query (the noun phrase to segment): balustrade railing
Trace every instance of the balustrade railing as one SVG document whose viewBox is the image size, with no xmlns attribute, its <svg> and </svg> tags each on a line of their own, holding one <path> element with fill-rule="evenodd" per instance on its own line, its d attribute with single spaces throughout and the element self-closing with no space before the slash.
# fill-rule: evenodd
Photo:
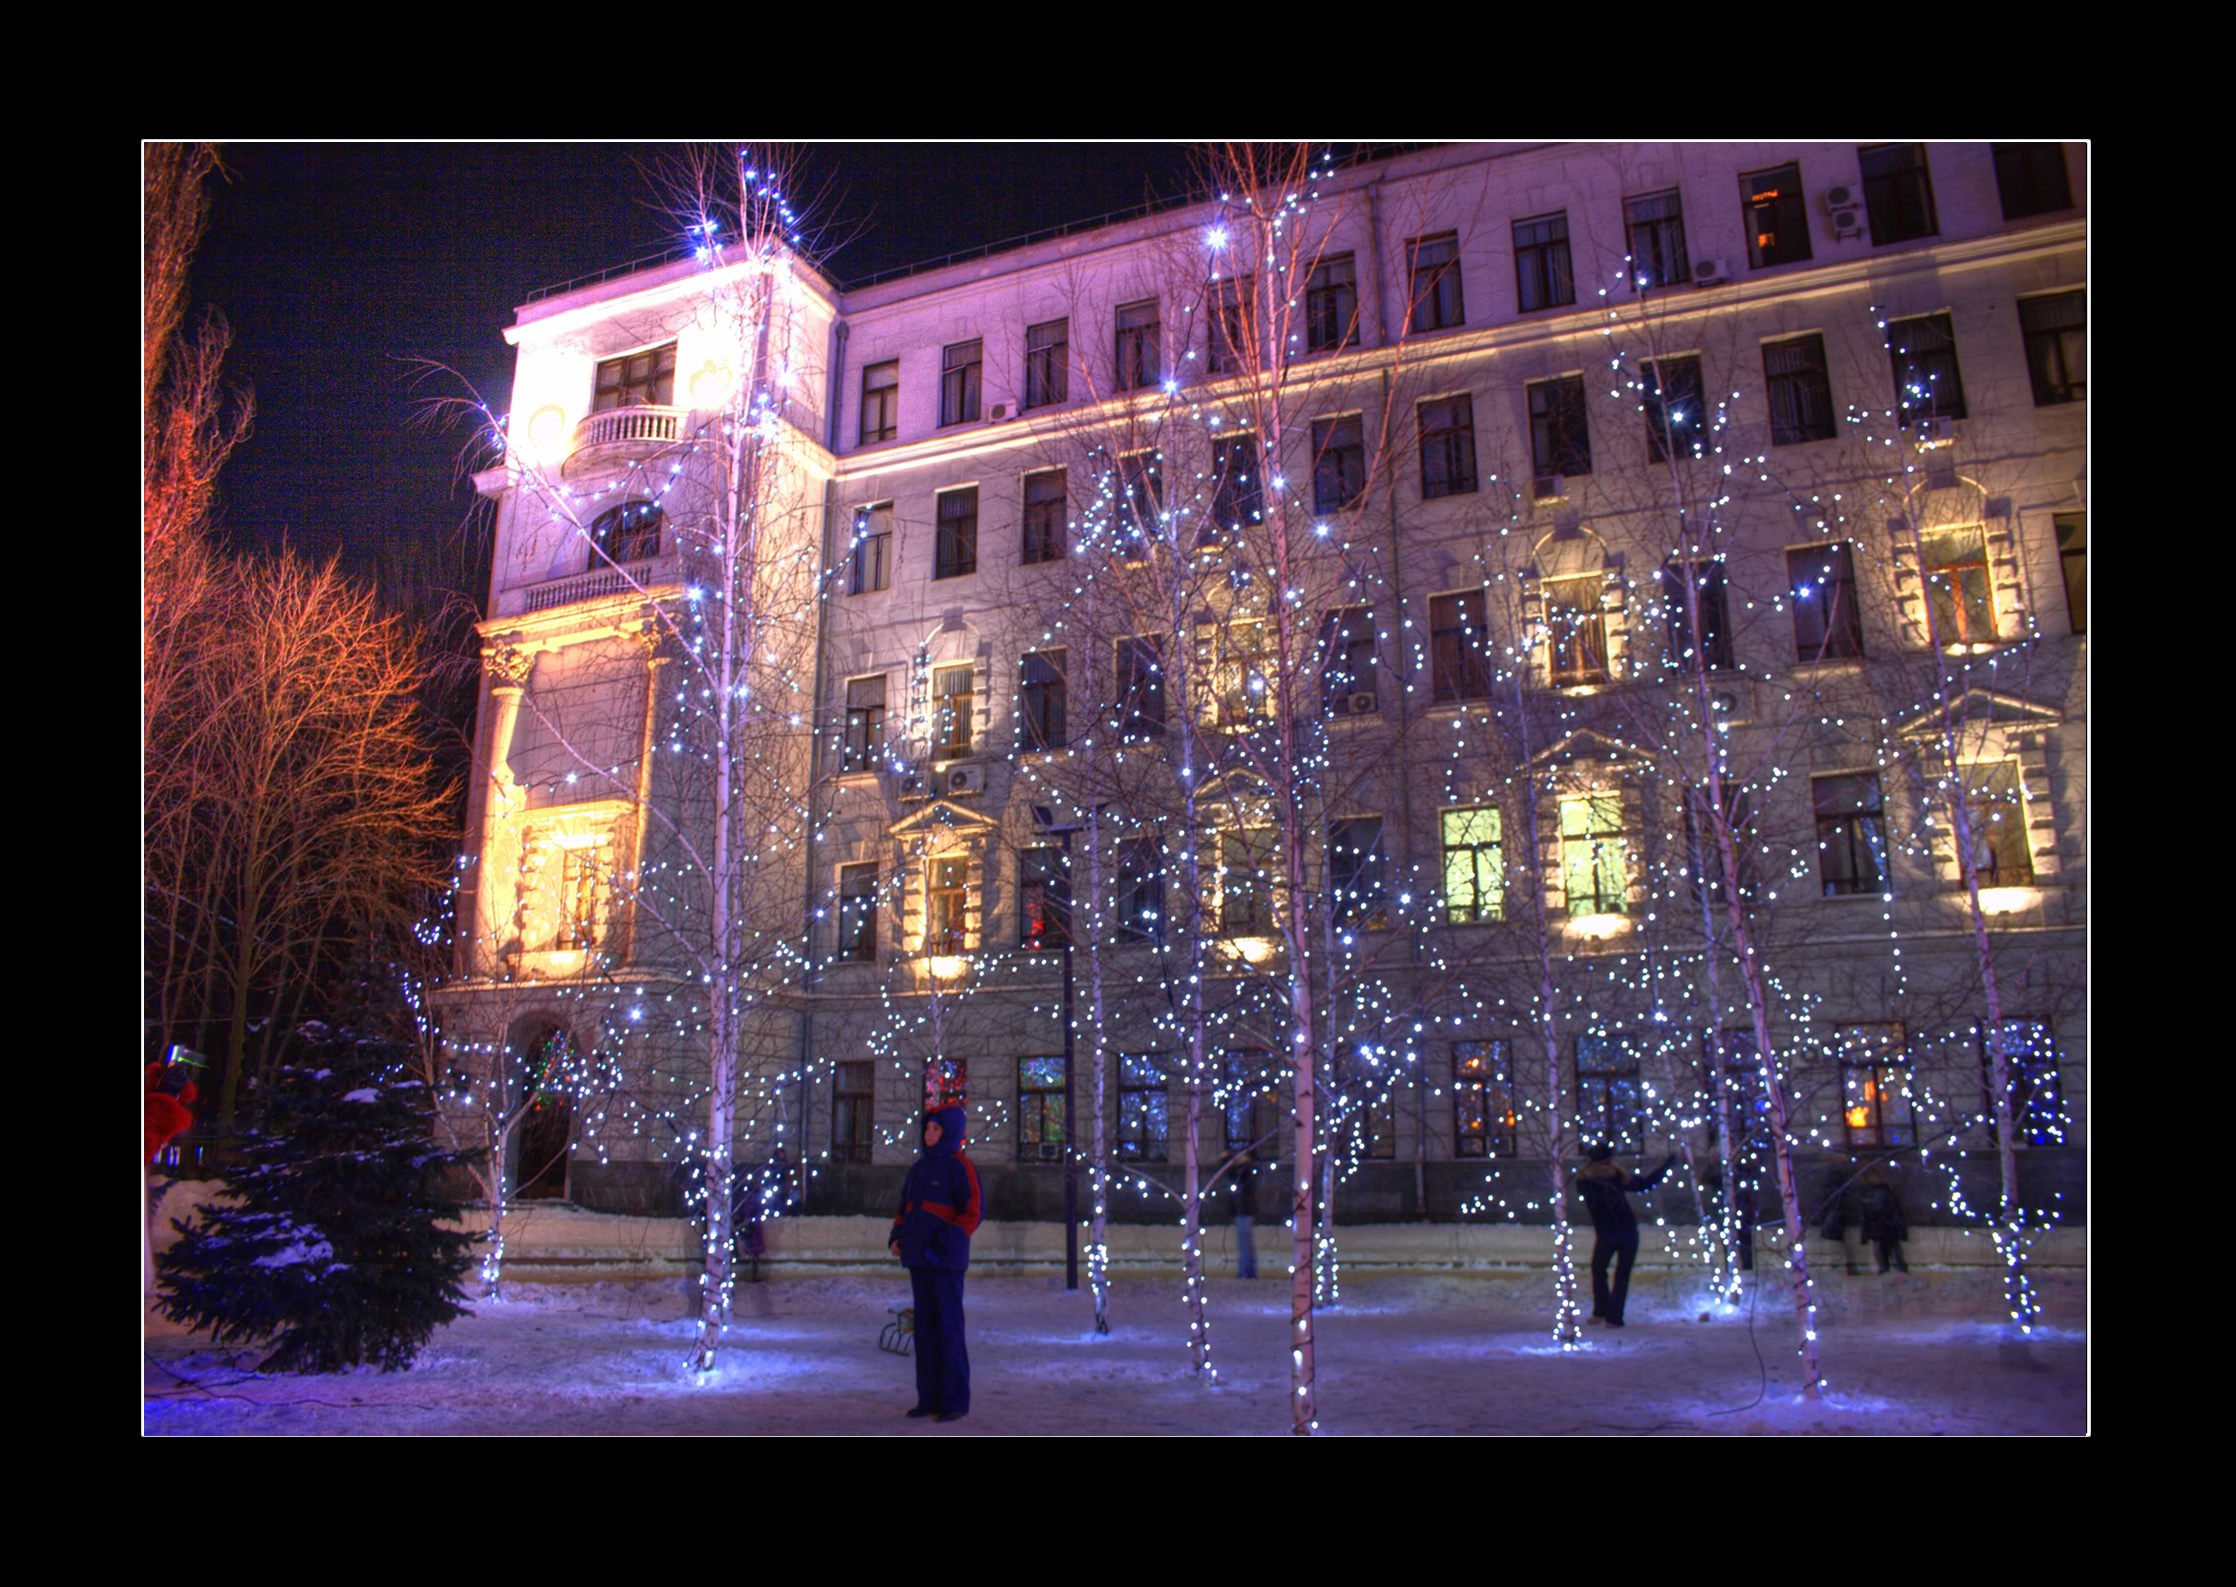
<svg viewBox="0 0 2236 1587">
<path fill-rule="evenodd" d="M 581 573 L 510 591 L 501 605 L 503 615 L 540 612 L 561 606 L 612 596 L 650 590 L 676 581 L 679 575 L 677 558 L 671 556 L 612 566 L 601 566 Z"/>
</svg>

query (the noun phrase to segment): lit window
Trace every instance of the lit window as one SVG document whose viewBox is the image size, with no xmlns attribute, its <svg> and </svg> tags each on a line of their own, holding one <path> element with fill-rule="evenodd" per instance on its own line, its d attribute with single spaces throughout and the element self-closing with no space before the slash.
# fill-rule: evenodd
<svg viewBox="0 0 2236 1587">
<path fill-rule="evenodd" d="M 1267 673 L 1272 660 L 1266 622 L 1258 619 L 1229 618 L 1223 622 L 1199 622 L 1196 631 L 1196 661 L 1202 684 L 1199 693 L 1202 720 L 1209 726 L 1239 733 L 1273 721 L 1275 701 Z"/>
<path fill-rule="evenodd" d="M 1922 532 L 1920 539 L 1934 640 L 1944 646 L 1989 644 L 1998 637 L 1984 534 L 1979 525 Z"/>
<path fill-rule="evenodd" d="M 1910 1061 L 1901 1023 L 1883 1023 L 1845 1027 L 1838 1031 L 1835 1038 L 1842 1093 L 1843 1122 L 1848 1146 L 1889 1148 L 1916 1145 L 1910 1097 Z"/>
<path fill-rule="evenodd" d="M 1067 1143 L 1065 1111 L 1065 1061 L 1060 1055 L 1018 1059 L 1018 1154 L 1021 1161 L 1060 1161 Z"/>
<path fill-rule="evenodd" d="M 1962 769 L 1973 862 L 1980 888 L 2031 886 L 2034 876 L 2023 783 L 2016 760 L 2006 759 L 1964 763 Z"/>
<path fill-rule="evenodd" d="M 1503 919 L 1503 867 L 1501 813 L 1495 806 L 1448 809 L 1441 814 L 1441 828 L 1445 919 L 1452 924 L 1488 923 Z"/>
<path fill-rule="evenodd" d="M 1515 1156 L 1517 1120 L 1514 1090 L 1510 1071 L 1511 1041 L 1502 1039 L 1487 1041 L 1462 1041 L 1453 1044 L 1453 1077 L 1455 1156 L 1462 1159 Z"/>
<path fill-rule="evenodd" d="M 1542 583 L 1548 632 L 1548 662 L 1550 683 L 1555 687 L 1603 685 L 1609 681 L 1606 615 L 1602 605 L 1603 576 L 1589 573 L 1579 577 L 1548 579 Z"/>
<path fill-rule="evenodd" d="M 1069 935 L 1071 898 L 1067 859 L 1061 846 L 1047 845 L 1023 849 L 1019 856 L 1019 946 L 1029 950 L 1060 947 Z"/>
<path fill-rule="evenodd" d="M 934 754 L 940 758 L 953 758 L 970 755 L 972 749 L 974 668 L 968 665 L 938 668 L 934 677 Z"/>
<path fill-rule="evenodd" d="M 1623 914 L 1628 912 L 1627 845 L 1623 834 L 1622 798 L 1619 792 L 1562 796 L 1560 800 L 1562 860 L 1565 906 L 1571 917 Z"/>
<path fill-rule="evenodd" d="M 970 952 L 970 894 L 967 857 L 935 857 L 929 864 L 927 875 L 927 903 L 924 953 L 928 956 L 953 957 Z"/>
<path fill-rule="evenodd" d="M 924 1071 L 925 1110 L 929 1111 L 954 1103 L 968 1103 L 967 1059 L 934 1057 L 926 1060 Z"/>
<path fill-rule="evenodd" d="M 559 887 L 556 903 L 557 927 L 553 945 L 557 950 L 586 950 L 597 946 L 603 935 L 603 892 L 601 858 L 595 846 L 562 848 Z"/>
<path fill-rule="evenodd" d="M 1806 207 L 1798 164 L 1789 164 L 1740 177 L 1744 222 L 1748 243 L 1750 267 L 1757 269 L 1812 259 Z"/>
</svg>

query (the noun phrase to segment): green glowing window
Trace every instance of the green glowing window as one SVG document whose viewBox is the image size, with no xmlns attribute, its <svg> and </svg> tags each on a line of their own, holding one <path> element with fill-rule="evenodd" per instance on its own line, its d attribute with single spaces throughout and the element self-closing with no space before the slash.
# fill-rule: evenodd
<svg viewBox="0 0 2236 1587">
<path fill-rule="evenodd" d="M 1448 924 L 1490 923 L 1503 918 L 1503 871 L 1501 813 L 1495 806 L 1446 810 L 1441 816 L 1445 910 Z"/>
</svg>

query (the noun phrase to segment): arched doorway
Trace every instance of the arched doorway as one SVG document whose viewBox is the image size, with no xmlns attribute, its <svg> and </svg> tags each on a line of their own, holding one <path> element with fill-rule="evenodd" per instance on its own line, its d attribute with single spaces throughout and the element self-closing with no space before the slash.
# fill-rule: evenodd
<svg viewBox="0 0 2236 1587">
<path fill-rule="evenodd" d="M 575 1067 L 571 1036 L 564 1026 L 548 1024 L 531 1028 L 525 1043 L 511 1044 L 515 1055 L 514 1096 L 528 1102 L 528 1109 L 514 1132 L 512 1195 L 515 1200 L 563 1200 L 566 1196 L 572 1132 L 572 1106 L 565 1082 Z"/>
</svg>

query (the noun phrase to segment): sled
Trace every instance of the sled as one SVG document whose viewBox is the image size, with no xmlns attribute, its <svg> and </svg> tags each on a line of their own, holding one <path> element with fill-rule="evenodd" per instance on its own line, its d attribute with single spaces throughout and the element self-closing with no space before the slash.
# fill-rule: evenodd
<svg viewBox="0 0 2236 1587">
<path fill-rule="evenodd" d="M 893 1319 L 880 1329 L 879 1348 L 898 1355 L 910 1355 L 913 1346 L 914 1320 L 914 1307 L 889 1307 Z"/>
</svg>

